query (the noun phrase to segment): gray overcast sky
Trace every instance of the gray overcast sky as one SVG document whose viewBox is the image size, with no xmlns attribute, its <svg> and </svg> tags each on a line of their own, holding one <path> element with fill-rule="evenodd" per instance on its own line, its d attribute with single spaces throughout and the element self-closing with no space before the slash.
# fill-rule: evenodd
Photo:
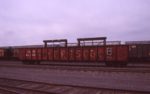
<svg viewBox="0 0 150 94">
<path fill-rule="evenodd" d="M 33 44 L 41 44 L 43 40 L 48 39 L 52 39 L 67 38 L 71 42 L 76 42 L 76 38 L 85 37 L 97 37 L 106 36 L 110 40 L 120 40 L 124 41 L 129 40 L 150 40 L 150 0 L 0 0 L 0 46 L 22 45 Z"/>
</svg>

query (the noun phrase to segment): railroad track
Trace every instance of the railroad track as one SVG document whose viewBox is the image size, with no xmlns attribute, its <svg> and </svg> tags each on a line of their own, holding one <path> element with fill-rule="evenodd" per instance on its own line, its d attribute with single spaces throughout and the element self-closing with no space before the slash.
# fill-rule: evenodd
<svg viewBox="0 0 150 94">
<path fill-rule="evenodd" d="M 50 92 L 52 93 L 43 91 L 32 89 L 28 89 L 21 87 L 21 88 L 16 86 L 15 88 L 15 86 L 1 85 L 0 86 L 0 93 L 7 94 L 56 94 L 58 93 L 54 93 Z"/>
<path fill-rule="evenodd" d="M 130 78 L 133 78 L 138 78 L 137 80 L 137 83 L 142 81 L 144 83 L 144 81 L 148 81 L 146 82 L 149 83 L 148 78 L 143 81 L 142 80 L 138 80 L 139 78 L 138 75 L 139 76 L 143 75 L 140 79 L 143 77 L 145 77 L 143 78 L 149 77 L 150 69 L 142 69 L 136 68 L 138 69 L 126 68 L 121 68 L 103 67 L 83 67 L 57 66 L 53 66 L 41 65 L 43 66 L 37 65 L 17 65 L 13 64 L 15 65 L 0 65 L 2 72 L 6 73 L 6 75 L 0 77 L 4 77 L 8 78 L 9 77 L 15 79 L 19 79 L 28 80 L 46 82 L 46 83 L 48 82 L 53 83 L 53 82 L 57 83 L 66 84 L 68 85 L 63 85 L 71 88 L 76 87 L 73 89 L 77 89 L 77 87 L 82 91 L 86 92 L 87 88 L 91 90 L 91 87 L 93 87 L 95 91 L 96 88 L 95 87 L 102 87 L 106 85 L 106 89 L 99 88 L 96 89 L 100 90 L 99 89 L 103 91 L 107 90 L 105 91 L 109 92 L 107 91 L 116 92 L 127 92 L 127 91 L 131 92 L 130 90 L 133 92 L 137 92 L 133 94 L 141 94 L 146 93 L 144 94 L 149 94 L 150 92 L 143 92 L 145 91 L 149 91 L 149 89 L 147 89 L 148 85 L 148 84 L 142 84 L 144 85 L 139 84 L 136 84 L 134 80 L 132 79 L 131 80 L 130 82 L 129 81 L 128 77 L 126 77 L 126 76 L 130 75 L 131 77 L 132 73 L 134 76 Z M 120 88 L 116 86 L 116 87 L 112 84 L 109 84 L 113 86 L 109 86 L 101 81 L 99 78 L 101 76 L 105 76 L 101 78 L 112 78 L 112 83 L 113 82 L 118 82 L 114 80 L 118 78 L 122 79 L 124 78 L 118 75 L 120 75 L 124 76 L 128 79 L 126 80 L 128 81 L 120 80 L 119 79 L 119 83 L 121 81 L 126 84 L 126 82 L 129 82 L 130 83 L 131 82 L 130 86 L 134 86 L 134 88 L 131 87 L 131 88 L 127 86 L 126 90 L 123 90 L 126 88 L 123 87 L 127 85 L 121 85 L 124 86 Z M 79 80 L 73 78 L 78 78 L 85 79 L 86 80 L 82 80 L 86 82 L 89 81 L 90 80 L 92 83 L 90 83 L 87 85 L 86 85 Z M 78 76 L 77 72 L 78 73 L 83 75 L 87 75 L 83 77 Z M 96 85 L 97 81 L 100 83 L 105 84 L 101 86 L 100 84 Z M 135 86 L 141 86 L 142 89 L 137 90 L 138 87 Z M 87 87 L 85 90 L 81 88 L 78 87 L 84 86 L 84 88 Z M 67 79 L 65 78 L 68 78 L 68 81 L 64 80 L 61 81 L 61 79 Z M 31 73 L 29 73 L 25 70 L 27 70 L 29 69 Z M 11 70 L 16 70 L 17 72 L 13 71 L 15 72 L 11 72 Z M 58 82 L 52 79 L 56 79 L 59 80 Z M 75 85 L 79 85 L 77 86 L 71 86 L 72 84 Z M 50 81 L 48 80 L 46 80 L 47 77 L 47 79 L 51 78 Z M 107 79 L 106 83 L 111 79 Z M 53 75 L 56 74 L 52 72 L 56 72 L 57 75 Z M 33 77 L 31 76 L 35 74 L 35 76 Z M 21 74 L 25 74 L 26 76 L 24 76 Z M 89 78 L 88 80 L 85 78 L 88 77 L 86 78 L 90 77 Z M 75 80 L 70 80 L 69 82 L 69 79 L 73 79 Z M 96 90 L 96 92 L 100 92 L 102 91 L 98 91 Z M 81 94 L 79 93 L 73 93 L 76 94 Z M 90 88 L 86 86 L 91 86 Z M 142 87 L 144 87 L 145 85 L 146 89 Z M 68 90 L 71 91 L 72 91 L 72 89 Z M 68 94 L 66 93 L 61 93 L 64 94 Z M 88 93 L 83 93 L 86 94 L 90 94 Z M 99 93 L 95 93 L 96 94 L 101 94 Z M 135 72 L 135 75 L 134 73 L 131 72 Z M 63 76 L 62 77 L 62 78 L 61 77 L 62 74 Z M 38 78 L 39 76 L 39 79 L 35 79 Z M 70 74 L 74 73 L 73 74 L 73 75 Z M 42 73 L 44 75 L 41 75 Z M 52 74 L 51 75 L 51 76 L 48 75 Z M 64 75 L 64 74 L 68 74 L 66 75 Z M 96 83 L 95 83 L 94 81 L 96 81 Z M 111 89 L 113 88 L 115 88 L 115 89 Z M 93 93 L 91 93 L 91 94 L 95 94 Z M 127 94 L 129 94 L 128 93 L 124 93 Z M 17 71 L 22 71 L 20 72 Z M 13 76 L 8 76 L 11 75 Z M 113 76 L 116 75 L 115 77 Z M 70 75 L 70 78 L 67 77 L 69 77 Z M 76 83 L 71 83 L 74 82 Z M 119 89 L 124 89 L 122 90 Z M 138 91 L 133 91 L 136 90 Z M 32 73 L 33 70 L 33 74 Z M 58 75 L 59 73 L 59 77 Z M 29 76 L 27 77 L 27 75 Z M 99 74 L 100 76 L 98 76 Z M 23 78 L 25 77 L 25 79 Z M 57 79 L 58 77 L 59 79 Z M 111 83 L 111 81 L 109 82 Z M 41 87 L 40 85 L 39 87 Z M 78 89 L 77 91 L 79 91 Z M 93 92 L 95 92 L 94 90 Z M 28 74 L 31 74 L 29 75 Z M 41 79 L 40 77 L 41 76 Z M 43 79 L 45 80 L 42 80 Z M 80 83 L 77 83 L 78 82 Z M 133 85 L 132 83 L 133 82 Z M 130 93 L 131 94 L 133 93 Z"/>
<path fill-rule="evenodd" d="M 86 87 L 76 86 L 70 85 L 54 84 L 45 83 L 29 81 L 20 80 L 14 79 L 0 78 L 0 93 L 5 94 L 107 94 L 105 93 L 110 94 L 149 94 L 150 92 L 138 91 L 121 90 L 117 89 L 98 88 Z"/>
<path fill-rule="evenodd" d="M 44 65 L 51 66 L 68 66 L 83 67 L 106 67 L 104 63 L 90 62 L 92 63 L 81 62 L 83 63 L 77 62 L 68 62 L 70 63 L 64 62 L 50 62 L 46 61 L 48 62 L 43 62 L 42 61 L 41 66 L 46 66 Z M 150 62 L 136 63 L 137 62 L 132 63 L 134 62 L 129 62 L 128 66 L 125 68 L 150 68 Z M 0 61 L 0 64 L 5 65 L 26 65 L 21 63 L 23 62 L 19 61 Z M 30 65 L 35 65 L 33 64 L 27 64 Z"/>
<path fill-rule="evenodd" d="M 5 87 L 0 87 L 0 94 L 17 94 L 17 93 L 4 88 Z"/>
<path fill-rule="evenodd" d="M 90 71 L 105 72 L 133 72 L 137 73 L 135 72 L 140 73 L 150 73 L 150 68 L 131 68 L 127 67 L 123 68 L 107 67 L 98 67 L 94 66 L 93 68 L 93 66 L 91 67 L 87 66 L 89 67 L 81 66 L 59 66 L 61 65 L 57 66 L 55 66 L 41 65 L 43 66 L 39 65 L 23 65 L 11 64 L 13 65 L 9 64 L 10 65 L 6 64 L 7 65 L 3 64 L 0 64 L 0 67 L 5 67 L 20 68 L 28 68 L 39 69 L 43 69 L 56 70 L 60 70 L 75 71 L 86 71 L 84 72 Z"/>
</svg>

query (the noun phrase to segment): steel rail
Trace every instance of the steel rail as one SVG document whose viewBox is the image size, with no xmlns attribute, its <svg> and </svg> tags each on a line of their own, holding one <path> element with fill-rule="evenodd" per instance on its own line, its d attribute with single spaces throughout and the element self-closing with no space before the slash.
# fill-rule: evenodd
<svg viewBox="0 0 150 94">
<path fill-rule="evenodd" d="M 78 88 L 79 90 L 79 88 L 83 89 L 94 90 L 102 90 L 116 92 L 127 92 L 125 94 L 129 93 L 133 94 L 131 93 L 136 94 L 150 94 L 150 92 L 149 91 L 145 91 L 133 90 L 127 90 L 119 89 L 105 88 L 101 88 L 86 86 L 81 86 L 71 85 L 57 84 L 53 84 L 42 82 L 28 81 L 16 79 L 2 78 L 0 78 L 1 79 L 5 80 L 22 82 L 31 83 L 29 84 L 33 83 L 45 85 L 57 86 L 58 87 L 65 86 L 69 87 Z M 26 90 L 28 91 L 40 93 L 43 94 L 41 93 L 46 94 L 62 94 L 60 93 L 50 92 L 38 90 L 29 89 L 25 88 L 15 87 L 11 86 L 7 85 L 9 86 L 5 85 L 0 85 L 0 87 L 5 87 L 3 88 L 7 87 L 5 88 L 19 89 L 27 91 Z"/>
</svg>

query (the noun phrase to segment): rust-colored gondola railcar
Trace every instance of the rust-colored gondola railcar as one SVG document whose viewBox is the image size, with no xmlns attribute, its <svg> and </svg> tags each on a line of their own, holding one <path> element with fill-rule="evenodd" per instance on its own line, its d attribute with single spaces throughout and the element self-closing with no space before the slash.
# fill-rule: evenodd
<svg viewBox="0 0 150 94">
<path fill-rule="evenodd" d="M 114 64 L 113 65 L 119 64 L 117 65 L 125 64 L 128 60 L 128 46 L 122 45 L 108 45 L 110 46 L 92 47 L 77 47 L 79 46 L 73 47 L 63 47 L 51 48 L 53 47 L 47 48 L 24 48 L 20 49 L 20 55 L 19 55 L 21 60 L 27 62 L 33 63 L 43 61 L 57 61 L 61 62 L 65 61 L 69 62 L 73 61 L 78 62 L 106 62 L 107 66 L 108 65 Z"/>
<path fill-rule="evenodd" d="M 39 47 L 25 48 L 20 49 L 20 60 L 25 61 L 23 62 L 38 63 L 42 61 L 60 62 L 89 62 L 89 63 L 94 62 L 101 63 L 99 62 L 107 63 L 105 64 L 110 66 L 115 65 L 126 65 L 128 60 L 128 46 L 126 45 L 107 45 L 106 46 L 104 42 L 103 44 L 105 45 L 86 45 L 79 44 L 75 46 L 66 46 L 67 45 L 66 42 L 66 40 L 46 40 L 45 43 L 45 47 L 37 48 Z M 47 47 L 47 42 L 60 42 L 58 41 L 65 42 L 65 46 L 57 45 L 58 46 L 52 45 L 49 47 Z M 87 39 L 83 38 L 85 39 L 80 39 L 78 40 L 80 44 L 83 41 L 88 40 L 89 42 L 89 39 Z M 94 44 L 93 42 L 92 40 L 92 44 Z M 95 37 L 94 39 L 96 40 Z M 99 39 L 101 39 L 100 37 Z"/>
</svg>

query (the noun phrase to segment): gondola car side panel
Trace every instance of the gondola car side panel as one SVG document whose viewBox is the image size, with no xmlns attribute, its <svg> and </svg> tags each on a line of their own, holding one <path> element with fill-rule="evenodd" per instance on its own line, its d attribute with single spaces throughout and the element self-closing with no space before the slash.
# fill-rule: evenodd
<svg viewBox="0 0 150 94">
<path fill-rule="evenodd" d="M 19 55 L 18 56 L 19 60 L 24 61 L 28 58 L 25 58 L 29 56 L 30 55 L 25 52 L 27 52 L 25 48 L 19 48 Z"/>
<path fill-rule="evenodd" d="M 75 50 L 75 55 L 76 61 L 82 62 L 83 61 L 82 57 L 83 59 L 82 52 L 82 47 L 77 47 Z"/>
<path fill-rule="evenodd" d="M 90 60 L 91 61 L 96 62 L 97 60 L 98 55 L 97 51 L 97 47 L 91 47 L 89 51 L 90 55 L 89 54 Z"/>
<path fill-rule="evenodd" d="M 26 48 L 25 51 L 25 59 L 28 60 L 32 60 L 32 50 L 30 48 Z"/>
<path fill-rule="evenodd" d="M 127 62 L 128 60 L 128 53 L 129 55 L 128 50 L 128 46 L 122 45 L 118 45 L 117 48 L 117 60 L 115 61 L 122 62 Z"/>
<path fill-rule="evenodd" d="M 42 59 L 42 49 L 41 48 L 37 48 L 36 52 L 37 60 L 37 61 L 41 61 Z"/>
<path fill-rule="evenodd" d="M 42 60 L 44 61 L 48 60 L 47 48 L 42 48 Z"/>
<path fill-rule="evenodd" d="M 68 61 L 68 48 L 66 47 L 61 47 L 60 50 L 60 60 L 63 61 Z"/>
<path fill-rule="evenodd" d="M 99 47 L 98 48 L 98 57 L 97 58 L 99 62 L 104 62 L 105 60 L 105 47 L 103 46 Z"/>
<path fill-rule="evenodd" d="M 60 48 L 59 47 L 55 47 L 54 50 L 54 55 L 53 53 L 54 57 L 54 61 L 60 61 Z"/>
<path fill-rule="evenodd" d="M 48 50 L 48 59 L 49 61 L 53 61 L 54 59 L 54 54 L 53 56 L 54 53 L 53 48 L 48 48 L 47 52 Z"/>
<path fill-rule="evenodd" d="M 83 47 L 83 61 L 89 62 L 90 58 L 90 48 L 88 47 Z"/>
<path fill-rule="evenodd" d="M 109 45 L 111 46 L 106 46 L 106 51 L 105 49 L 106 53 L 106 61 L 109 62 L 115 62 L 117 58 L 117 54 L 116 47 L 114 44 L 113 46 Z"/>
<path fill-rule="evenodd" d="M 75 47 L 69 47 L 68 50 L 68 60 L 71 61 L 75 61 Z"/>
<path fill-rule="evenodd" d="M 32 61 L 38 60 L 37 59 L 37 57 L 36 48 L 32 48 L 34 49 L 31 49 L 31 57 Z"/>
</svg>

